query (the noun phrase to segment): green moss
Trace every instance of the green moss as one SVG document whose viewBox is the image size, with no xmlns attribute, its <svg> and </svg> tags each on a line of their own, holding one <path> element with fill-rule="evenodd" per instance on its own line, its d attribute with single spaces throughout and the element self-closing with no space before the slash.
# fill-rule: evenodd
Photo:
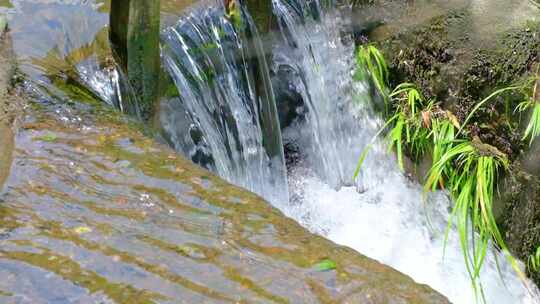
<svg viewBox="0 0 540 304">
<path fill-rule="evenodd" d="M 457 11 L 433 19 L 429 24 L 415 28 L 410 31 L 400 32 L 388 39 L 377 42 L 388 60 L 392 76 L 390 80 L 391 87 L 403 82 L 414 82 L 421 90 L 427 99 L 433 98 L 443 103 L 444 108 L 453 111 L 461 122 L 465 119 L 475 104 L 497 89 L 514 84 L 521 81 L 532 73 L 532 66 L 540 53 L 540 23 L 529 23 L 522 27 L 496 36 L 494 41 L 474 44 L 469 41 L 471 37 L 455 34 L 463 28 L 461 24 L 471 22 L 469 13 Z M 474 124 L 470 125 L 468 130 L 471 134 L 479 136 L 482 141 L 494 146 L 514 159 L 523 147 L 519 133 L 519 120 L 513 114 L 513 109 L 524 97 L 515 92 L 501 96 L 490 106 L 482 109 L 474 117 Z"/>
<path fill-rule="evenodd" d="M 0 0 L 0 7 L 11 8 L 13 8 L 13 3 L 12 5 L 11 0 Z"/>
<path fill-rule="evenodd" d="M 511 175 L 507 176 L 503 184 L 504 193 L 500 199 L 504 203 L 501 215 L 500 223 L 508 244 L 521 260 L 526 261 L 535 253 L 540 244 L 540 178 L 536 175 L 532 175 L 523 170 L 520 164 L 514 164 Z M 538 286 L 540 286 L 540 271 L 535 272 L 530 269 L 527 269 L 529 275 Z"/>
<path fill-rule="evenodd" d="M 495 35 L 485 41 L 474 41 L 466 27 L 473 23 L 473 17 L 466 9 L 452 11 L 445 15 L 434 18 L 427 24 L 396 33 L 392 36 L 376 42 L 389 62 L 391 87 L 403 82 L 414 82 L 428 99 L 432 98 L 442 103 L 443 108 L 453 111 L 462 124 L 475 105 L 498 89 L 521 83 L 534 72 L 534 64 L 540 60 L 540 22 L 531 22 Z M 533 175 L 524 173 L 518 160 L 525 148 L 522 138 L 520 126 L 520 117 L 514 114 L 514 109 L 524 98 L 521 92 L 509 91 L 498 96 L 474 115 L 466 130 L 467 134 L 472 137 L 477 136 L 483 142 L 491 145 L 508 155 L 513 164 L 504 180 L 505 187 L 499 203 L 495 205 L 495 212 L 499 214 L 499 220 L 504 240 L 515 255 L 525 262 L 540 244 L 540 180 Z M 540 285 L 540 273 L 529 273 L 536 283 Z"/>
<path fill-rule="evenodd" d="M 33 253 L 22 251 L 6 251 L 0 250 L 0 253 L 4 259 L 10 259 L 26 263 L 46 270 L 87 289 L 91 293 L 101 292 L 114 301 L 120 303 L 132 303 L 147 304 L 154 303 L 159 300 L 166 300 L 168 299 L 158 294 L 154 294 L 144 290 L 139 290 L 129 285 L 110 282 L 103 277 L 92 271 L 86 270 L 68 257 L 51 252 L 48 248 L 38 246 L 34 244 L 28 244 L 40 249 L 41 253 Z"/>
<path fill-rule="evenodd" d="M 134 95 L 138 97 L 137 103 L 140 117 L 147 121 L 153 116 L 158 99 L 161 68 L 160 61 L 159 33 L 160 25 L 160 0 L 147 0 L 129 1 L 113 0 L 111 4 L 110 23 L 110 35 L 116 59 L 127 76 Z"/>
<path fill-rule="evenodd" d="M 247 0 L 246 3 L 248 10 L 254 21 L 258 31 L 261 34 L 266 34 L 273 26 L 272 22 L 274 17 L 272 13 L 272 5 L 271 0 Z"/>
</svg>

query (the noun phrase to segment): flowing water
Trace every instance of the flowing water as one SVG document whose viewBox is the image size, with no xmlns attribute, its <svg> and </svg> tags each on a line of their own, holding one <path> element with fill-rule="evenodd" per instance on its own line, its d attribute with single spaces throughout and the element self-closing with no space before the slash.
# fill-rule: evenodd
<svg viewBox="0 0 540 304">
<path fill-rule="evenodd" d="M 393 267 L 409 275 L 418 282 L 425 283 L 444 294 L 454 303 L 474 303 L 474 297 L 455 227 L 450 230 L 448 244 L 443 258 L 443 241 L 452 201 L 443 193 L 436 193 L 424 200 L 421 186 L 405 177 L 400 171 L 393 157 L 387 153 L 383 143 L 378 142 L 366 160 L 357 185 L 351 185 L 354 166 L 363 149 L 382 125 L 376 114 L 371 110 L 373 102 L 367 93 L 367 84 L 351 82 L 354 71 L 353 44 L 342 33 L 343 25 L 348 20 L 338 12 L 313 14 L 313 7 L 298 5 L 294 1 L 274 0 L 275 11 L 279 19 L 285 43 L 275 48 L 275 65 L 284 65 L 295 70 L 298 77 L 293 86 L 304 95 L 308 109 L 305 121 L 290 127 L 284 132 L 284 140 L 300 148 L 301 158 L 289 171 L 290 206 L 284 209 L 286 213 L 314 231 Z M 539 303 L 537 290 L 529 283 L 530 293 L 522 283 L 501 254 L 492 249 L 486 259 L 481 278 L 487 303 Z M 496 258 L 500 261 L 501 275 L 498 274 Z"/>
<path fill-rule="evenodd" d="M 283 162 L 268 162 L 263 145 L 263 127 L 258 123 L 256 104 L 250 94 L 246 58 L 245 41 L 233 35 L 234 47 L 227 47 L 227 34 L 237 33 L 226 20 L 215 17 L 215 11 L 207 8 L 190 13 L 165 33 L 166 61 L 181 96 L 166 107 L 163 123 L 178 149 L 193 157 L 198 151 L 202 151 L 211 167 L 223 177 L 263 195 L 286 213 L 313 231 L 385 263 L 440 291 L 455 303 L 473 303 L 474 296 L 455 229 L 451 233 L 443 259 L 443 240 L 451 203 L 444 193 L 436 193 L 424 201 L 421 186 L 405 177 L 399 170 L 393 157 L 387 153 L 383 143 L 378 142 L 366 160 L 357 183 L 351 181 L 355 165 L 361 152 L 382 125 L 373 109 L 377 104 L 370 98 L 369 83 L 354 82 L 354 45 L 352 37 L 347 36 L 348 15 L 337 11 L 325 15 L 318 2 L 289 1 L 273 0 L 274 9 L 279 21 L 282 39 L 273 49 L 271 66 L 274 76 L 285 70 L 294 77 L 288 86 L 302 97 L 305 106 L 303 119 L 299 119 L 284 131 L 284 141 L 299 148 L 300 160 L 288 169 L 290 199 L 289 205 L 277 196 L 285 179 L 267 181 L 273 171 L 258 168 L 281 169 Z M 500 254 L 492 249 L 482 272 L 482 282 L 487 303 L 539 303 L 535 288 L 529 292 Z M 202 134 L 202 140 L 194 143 L 193 136 L 186 136 L 186 130 Z M 185 126 L 186 115 L 180 115 L 178 108 L 187 110 L 191 125 Z M 501 276 L 497 272 L 496 257 L 501 261 Z"/>
<path fill-rule="evenodd" d="M 162 103 L 161 122 L 170 144 L 190 158 L 232 182 L 258 193 L 310 230 L 402 271 L 418 282 L 427 284 L 442 293 L 455 303 L 473 303 L 474 298 L 455 229 L 451 230 L 443 260 L 443 239 L 451 203 L 445 193 L 435 193 L 424 201 L 421 186 L 404 176 L 382 142 L 376 142 L 355 184 L 351 179 L 359 154 L 382 124 L 376 114 L 377 101 L 371 98 L 369 83 L 351 81 L 354 74 L 354 42 L 346 33 L 350 16 L 339 11 L 324 13 L 317 1 L 272 0 L 282 36 L 273 49 L 271 62 L 267 62 L 255 29 L 246 12 L 240 9 L 244 23 L 234 24 L 225 15 L 224 9 L 217 0 L 203 2 L 186 12 L 176 24 L 164 30 L 162 40 L 164 61 L 179 94 Z M 44 4 L 33 1 L 14 1 L 15 11 L 35 18 L 12 18 L 11 23 L 14 32 L 24 33 L 24 39 L 14 38 L 14 47 L 22 64 L 20 68 L 36 82 L 52 82 L 50 89 L 60 86 L 51 76 L 74 79 L 99 98 L 128 112 L 134 112 L 132 102 L 121 100 L 122 75 L 107 64 L 100 51 L 106 38 L 106 14 L 98 13 L 99 5 L 70 5 L 57 0 Z M 481 275 L 487 303 L 540 303 L 534 286 L 528 292 L 500 254 L 491 249 Z M 292 75 L 288 88 L 302 96 L 306 109 L 297 109 L 303 115 L 283 132 L 284 142 L 298 147 L 299 159 L 286 169 L 268 68 L 274 76 L 285 70 Z M 499 256 L 502 280 L 497 271 L 495 256 Z M 48 30 L 36 31 L 32 29 L 46 26 Z"/>
<path fill-rule="evenodd" d="M 20 127 L 14 136 L 13 157 L 8 157 L 9 174 L 4 184 L 4 163 L 0 166 L 0 304 L 99 303 L 312 303 L 333 300 L 352 303 L 380 302 L 389 303 L 446 303 L 444 298 L 426 286 L 421 286 L 399 272 L 311 233 L 252 193 L 231 185 L 142 134 L 142 125 L 99 103 L 109 101 L 96 90 L 114 88 L 115 77 L 100 77 L 107 64 L 88 64 L 87 58 L 98 58 L 106 12 L 93 11 L 93 1 L 45 1 L 48 5 L 31 0 L 12 1 L 16 11 L 10 20 L 17 59 L 26 78 L 15 89 L 32 103 L 20 118 Z M 319 271 L 317 264 L 331 256 L 338 266 L 335 270 Z M 4 151 L 11 152 L 10 143 L 2 142 L 0 162 L 5 161 Z M 0 126 L 0 139 L 11 138 L 11 134 L 4 135 Z M 70 16 L 78 12 L 86 12 L 75 19 Z"/>
<path fill-rule="evenodd" d="M 276 204 L 288 201 L 286 176 L 280 129 L 264 51 L 254 25 L 242 7 L 231 13 L 239 14 L 232 18 L 226 18 L 222 1 L 203 1 L 176 24 L 163 33 L 165 63 L 178 89 L 179 96 L 165 103 L 162 109 L 161 121 L 167 136 L 177 150 L 182 151 L 193 160 L 214 171 L 227 180 L 257 193 Z"/>
</svg>

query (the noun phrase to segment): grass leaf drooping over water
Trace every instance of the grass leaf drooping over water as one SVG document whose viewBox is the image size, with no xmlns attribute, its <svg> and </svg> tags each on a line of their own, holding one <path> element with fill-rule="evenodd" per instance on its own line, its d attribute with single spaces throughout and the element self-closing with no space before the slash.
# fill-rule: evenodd
<svg viewBox="0 0 540 304">
<path fill-rule="evenodd" d="M 387 86 L 389 74 L 388 67 L 385 59 L 381 52 L 373 45 L 367 45 L 359 48 L 356 58 L 358 63 L 358 67 L 365 67 L 370 75 L 377 89 L 381 95 L 384 101 L 387 111 L 388 103 L 388 90 Z"/>
<path fill-rule="evenodd" d="M 522 139 L 524 141 L 529 141 L 529 145 L 532 145 L 533 141 L 540 135 L 540 77 L 539 73 L 540 67 L 540 63 L 538 65 L 535 77 L 529 81 L 533 83 L 533 87 L 532 91 L 526 100 L 522 102 L 516 107 L 516 111 L 522 113 L 532 109 L 531 115 L 527 126 Z"/>
<path fill-rule="evenodd" d="M 444 111 L 434 99 L 426 103 L 414 84 L 407 83 L 399 84 L 391 94 L 387 94 L 388 67 L 382 54 L 373 45 L 360 47 L 357 56 L 357 64 L 369 73 L 378 91 L 384 96 L 387 110 L 390 102 L 395 110 L 382 128 L 363 151 L 354 174 L 355 180 L 367 155 L 377 136 L 387 131 L 390 149 L 395 149 L 399 166 L 403 171 L 404 167 L 403 157 L 406 153 L 414 162 L 431 153 L 432 165 L 425 180 L 424 189 L 425 193 L 439 189 L 447 189 L 454 201 L 452 215 L 449 221 L 445 239 L 445 244 L 454 220 L 456 225 L 465 263 L 475 295 L 484 302 L 483 291 L 480 279 L 481 270 L 491 243 L 499 248 L 507 258 L 509 262 L 520 278 L 525 282 L 525 276 L 514 257 L 510 254 L 498 227 L 493 212 L 493 199 L 497 176 L 501 170 L 507 170 L 509 165 L 507 156 L 496 148 L 483 142 L 477 137 L 469 138 L 470 133 L 466 132 L 468 123 L 480 108 L 503 93 L 520 89 L 528 86 L 511 86 L 497 90 L 476 104 L 462 123 L 449 111 Z M 540 134 L 540 102 L 538 98 L 538 79 L 535 79 L 535 86 L 530 98 L 516 109 L 523 112 L 532 108 L 532 116 L 523 138 L 531 141 Z M 537 255 L 531 258 L 530 264 L 540 268 L 540 248 Z"/>
<path fill-rule="evenodd" d="M 508 250 L 496 223 L 493 213 L 493 196 L 497 174 L 500 168 L 507 169 L 508 161 L 505 155 L 492 146 L 482 143 L 477 137 L 471 141 L 465 140 L 455 141 L 456 145 L 447 150 L 433 166 L 429 172 L 424 188 L 425 192 L 438 189 L 440 180 L 447 180 L 449 185 L 448 190 L 453 198 L 455 203 L 452 214 L 455 219 L 466 265 L 474 290 L 481 293 L 480 274 L 490 241 L 495 242 L 506 254 Z M 516 272 L 524 279 L 522 272 L 517 265 L 517 261 L 511 255 L 507 254 L 509 261 Z"/>
</svg>

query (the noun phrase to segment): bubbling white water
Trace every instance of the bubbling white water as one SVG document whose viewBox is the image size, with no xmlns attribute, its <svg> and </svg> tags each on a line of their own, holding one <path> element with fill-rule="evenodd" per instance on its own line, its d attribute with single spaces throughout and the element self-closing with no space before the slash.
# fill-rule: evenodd
<svg viewBox="0 0 540 304">
<path fill-rule="evenodd" d="M 409 181 L 399 171 L 387 172 L 387 176 L 382 183 L 359 194 L 356 187 L 344 187 L 339 190 L 335 190 L 305 167 L 295 167 L 289 174 L 290 191 L 294 204 L 285 211 L 289 215 L 314 232 L 323 235 L 337 243 L 351 247 L 366 255 L 392 267 L 410 276 L 417 282 L 426 284 L 445 295 L 452 303 L 474 303 L 474 295 L 464 261 L 456 229 L 452 228 L 444 251 L 444 234 L 449 216 L 448 209 L 451 203 L 443 193 L 435 193 L 426 202 L 422 197 L 422 189 L 417 183 Z M 530 293 L 502 255 L 491 249 L 480 276 L 485 295 L 486 303 L 539 303 L 536 288 L 528 281 Z M 497 271 L 495 254 L 498 258 L 501 274 Z"/>
</svg>

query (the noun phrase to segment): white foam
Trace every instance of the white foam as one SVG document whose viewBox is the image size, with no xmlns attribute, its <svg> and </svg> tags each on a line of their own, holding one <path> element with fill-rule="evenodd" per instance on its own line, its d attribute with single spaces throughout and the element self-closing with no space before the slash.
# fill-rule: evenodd
<svg viewBox="0 0 540 304">
<path fill-rule="evenodd" d="M 293 124 L 283 135 L 284 141 L 296 143 L 304 157 L 294 168 L 289 168 L 289 181 L 290 205 L 281 208 L 285 213 L 313 231 L 392 267 L 410 276 L 416 281 L 430 286 L 458 304 L 475 303 L 475 297 L 462 253 L 456 227 L 451 227 L 445 255 L 443 260 L 444 235 L 449 218 L 450 200 L 443 192 L 435 193 L 424 199 L 422 186 L 405 177 L 398 168 L 394 156 L 388 153 L 384 142 L 378 141 L 366 159 L 356 187 L 339 187 L 339 185 L 354 185 L 352 178 L 355 165 L 362 152 L 382 125 L 380 118 L 372 109 L 372 101 L 366 91 L 367 83 L 352 83 L 352 75 L 355 63 L 353 57 L 354 47 L 344 42 L 340 26 L 347 22 L 335 12 L 323 14 L 320 23 L 310 19 L 311 8 L 303 6 L 301 11 L 280 0 L 273 0 L 274 8 L 281 21 L 283 35 L 289 43 L 276 47 L 274 54 L 274 64 L 289 65 L 295 69 L 300 78 L 295 85 L 306 101 L 308 110 L 305 122 Z M 527 281 L 528 288 L 522 283 L 506 259 L 493 248 L 489 248 L 481 275 L 486 302 L 490 304 L 540 303 L 537 288 Z M 496 255 L 498 259 L 501 275 L 497 271 Z"/>
<path fill-rule="evenodd" d="M 443 259 L 443 248 L 444 234 L 448 217 L 449 199 L 442 193 L 437 193 L 431 196 L 426 203 L 422 197 L 422 190 L 419 185 L 409 181 L 398 172 L 389 172 L 382 183 L 360 194 L 355 187 L 345 187 L 337 191 L 330 187 L 305 168 L 296 167 L 289 176 L 292 204 L 285 212 L 315 233 L 321 234 L 337 243 L 351 247 L 366 255 L 392 267 L 410 276 L 417 282 L 426 284 L 445 295 L 454 303 L 474 303 L 474 295 L 464 261 L 456 229 L 451 230 Z M 514 303 L 539 303 L 536 287 L 530 283 L 531 295 L 502 255 L 492 249 L 485 262 L 481 276 L 487 303 L 509 304 Z M 498 273 L 494 253 L 498 255 L 502 278 Z"/>
</svg>

